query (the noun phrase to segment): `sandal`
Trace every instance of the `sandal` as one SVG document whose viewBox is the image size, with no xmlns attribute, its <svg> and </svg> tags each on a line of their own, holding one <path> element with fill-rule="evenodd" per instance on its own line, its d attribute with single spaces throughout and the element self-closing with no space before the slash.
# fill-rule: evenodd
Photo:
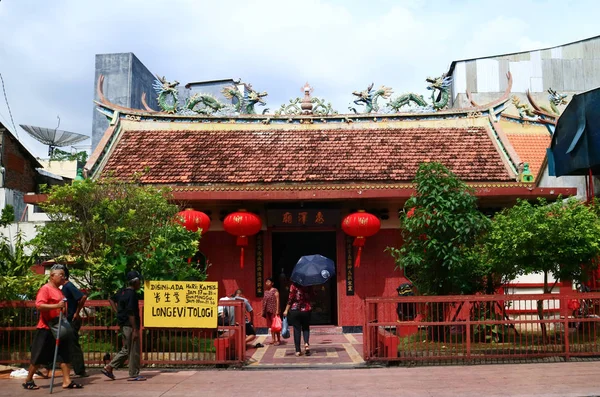
<svg viewBox="0 0 600 397">
<path fill-rule="evenodd" d="M 139 376 L 133 377 L 128 379 L 128 381 L 146 381 L 146 378 L 142 376 L 141 376 L 137 375 Z"/>
<path fill-rule="evenodd" d="M 45 375 L 43 374 L 41 370 L 38 369 L 35 373 L 35 375 L 36 375 L 45 379 L 48 379 L 49 378 L 48 373 Z"/>
<path fill-rule="evenodd" d="M 311 355 L 311 351 L 309 345 L 305 345 L 305 354 L 306 356 L 310 356 Z"/>
<path fill-rule="evenodd" d="M 103 374 L 112 380 L 114 380 L 116 379 L 114 373 L 113 375 L 112 371 L 109 371 L 103 368 L 101 371 L 102 375 Z"/>
<path fill-rule="evenodd" d="M 22 385 L 24 389 L 29 390 L 35 390 L 39 389 L 39 385 L 38 387 L 34 382 L 35 381 L 28 381 L 22 384 Z"/>
<path fill-rule="evenodd" d="M 67 387 L 63 386 L 63 389 L 82 389 L 84 386 L 82 384 L 78 383 L 74 382 L 76 381 L 71 381 L 71 382 Z"/>
<path fill-rule="evenodd" d="M 299 357 L 303 354 L 300 352 L 295 352 L 295 356 L 298 357 Z"/>
</svg>

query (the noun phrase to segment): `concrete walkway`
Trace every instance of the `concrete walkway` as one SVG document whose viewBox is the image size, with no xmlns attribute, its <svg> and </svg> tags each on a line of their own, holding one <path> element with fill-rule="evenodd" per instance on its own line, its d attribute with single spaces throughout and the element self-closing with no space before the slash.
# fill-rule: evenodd
<svg viewBox="0 0 600 397">
<path fill-rule="evenodd" d="M 282 344 L 277 346 L 270 344 L 271 338 L 264 335 L 259 336 L 252 344 L 260 343 L 265 346 L 261 348 L 248 348 L 247 353 L 247 368 L 251 369 L 255 368 L 259 369 L 286 368 L 292 369 L 300 367 L 317 369 L 323 367 L 350 368 L 363 366 L 365 363 L 362 356 L 363 343 L 362 334 L 332 334 L 312 333 L 310 339 L 311 355 L 296 357 L 293 338 L 282 339 Z M 302 351 L 305 344 L 301 343 Z"/>
<path fill-rule="evenodd" d="M 567 397 L 600 396 L 600 362 L 573 362 L 567 363 L 461 366 L 400 368 L 338 369 L 289 369 L 256 371 L 248 370 L 225 370 L 141 371 L 149 379 L 144 382 L 126 382 L 127 371 L 116 371 L 118 380 L 110 381 L 95 369 L 91 369 L 92 377 L 76 380 L 84 383 L 85 388 L 81 390 L 61 390 L 61 378 L 55 380 L 54 394 L 61 396 L 141 396 L 145 397 L 164 396 L 233 396 L 237 397 L 254 396 L 341 396 L 448 397 L 456 396 L 467 397 L 522 396 Z M 40 396 L 49 394 L 49 380 L 43 379 L 35 380 L 42 389 L 33 391 L 21 389 L 21 379 L 0 379 L 0 396 Z"/>
</svg>

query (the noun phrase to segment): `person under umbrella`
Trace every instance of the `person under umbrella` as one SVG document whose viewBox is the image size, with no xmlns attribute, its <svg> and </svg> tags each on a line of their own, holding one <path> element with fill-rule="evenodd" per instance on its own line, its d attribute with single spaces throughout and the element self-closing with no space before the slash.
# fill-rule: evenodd
<svg viewBox="0 0 600 397">
<path fill-rule="evenodd" d="M 321 255 L 303 255 L 294 267 L 290 278 L 293 283 L 290 290 L 286 307 L 283 315 L 289 319 L 289 323 L 293 326 L 294 332 L 295 356 L 301 356 L 302 354 L 300 347 L 301 336 L 303 337 L 305 345 L 305 353 L 308 357 L 311 353 L 309 341 L 310 335 L 310 321 L 312 309 L 310 301 L 313 294 L 312 286 L 322 284 L 328 281 L 335 273 L 335 265 L 332 260 Z"/>
<path fill-rule="evenodd" d="M 302 355 L 300 344 L 302 335 L 304 340 L 305 348 L 304 352 L 308 357 L 311 354 L 309 341 L 310 335 L 310 322 L 312 307 L 310 301 L 312 294 L 312 287 L 308 286 L 303 286 L 293 282 L 291 286 L 286 307 L 283 315 L 288 318 L 290 323 L 293 327 L 294 331 L 294 336 L 295 354 L 297 357 Z"/>
</svg>

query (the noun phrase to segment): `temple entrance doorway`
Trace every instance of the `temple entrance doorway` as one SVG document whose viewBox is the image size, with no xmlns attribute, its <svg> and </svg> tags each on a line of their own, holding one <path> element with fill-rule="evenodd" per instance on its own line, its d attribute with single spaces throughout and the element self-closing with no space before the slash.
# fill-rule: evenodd
<svg viewBox="0 0 600 397">
<path fill-rule="evenodd" d="M 300 257 L 306 255 L 319 254 L 336 261 L 336 232 L 314 232 L 272 232 L 272 272 L 275 284 L 280 293 L 281 313 L 285 309 L 290 283 L 289 278 L 294 267 Z M 314 287 L 313 309 L 311 319 L 311 325 L 337 325 L 337 290 L 334 276 L 325 284 Z"/>
</svg>

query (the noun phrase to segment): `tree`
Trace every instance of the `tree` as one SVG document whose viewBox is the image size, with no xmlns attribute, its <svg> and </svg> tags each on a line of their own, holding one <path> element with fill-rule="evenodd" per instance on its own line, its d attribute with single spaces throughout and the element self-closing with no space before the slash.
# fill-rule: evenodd
<svg viewBox="0 0 600 397">
<path fill-rule="evenodd" d="M 31 269 L 36 263 L 37 253 L 35 250 L 27 254 L 21 233 L 16 234 L 14 248 L 9 240 L 3 236 L 0 239 L 0 301 L 7 301 L 21 299 L 34 299 L 38 289 L 40 288 L 43 282 L 43 276 L 35 274 Z"/>
<path fill-rule="evenodd" d="M 403 245 L 399 248 L 387 247 L 395 260 L 397 268 L 405 269 L 408 276 L 422 294 L 436 295 L 463 294 L 473 293 L 482 289 L 485 270 L 479 261 L 475 260 L 470 251 L 479 237 L 484 233 L 489 224 L 489 219 L 477 210 L 476 201 L 473 191 L 441 163 L 421 163 L 414 180 L 416 192 L 405 204 L 406 211 L 400 214 Z"/>
<path fill-rule="evenodd" d="M 514 207 L 505 209 L 495 216 L 482 247 L 484 257 L 492 267 L 505 266 L 515 276 L 539 272 L 543 273 L 544 281 L 543 293 L 550 293 L 558 280 L 585 281 L 587 275 L 597 265 L 595 261 L 600 253 L 600 224 L 596 206 L 588 206 L 573 198 L 565 201 L 559 201 L 549 204 L 541 198 L 535 205 L 525 201 L 518 201 Z M 538 301 L 538 317 L 543 319 L 542 301 Z M 551 274 L 556 280 L 551 286 L 548 279 Z M 545 336 L 545 324 L 541 324 L 544 338 Z"/>
<path fill-rule="evenodd" d="M 167 200 L 171 197 L 169 190 L 140 185 L 134 181 L 120 181 L 109 177 L 96 181 L 89 179 L 69 185 L 54 186 L 50 192 L 48 199 L 42 206 L 51 221 L 41 228 L 33 242 L 43 254 L 60 262 L 70 262 L 83 271 L 73 273 L 84 286 L 90 289 L 90 296 L 105 298 L 122 286 L 125 272 L 132 269 L 139 270 L 147 279 L 160 280 L 205 280 L 206 271 L 189 265 L 187 260 L 196 253 L 200 232 L 190 232 L 174 221 L 178 207 Z"/>
</svg>

